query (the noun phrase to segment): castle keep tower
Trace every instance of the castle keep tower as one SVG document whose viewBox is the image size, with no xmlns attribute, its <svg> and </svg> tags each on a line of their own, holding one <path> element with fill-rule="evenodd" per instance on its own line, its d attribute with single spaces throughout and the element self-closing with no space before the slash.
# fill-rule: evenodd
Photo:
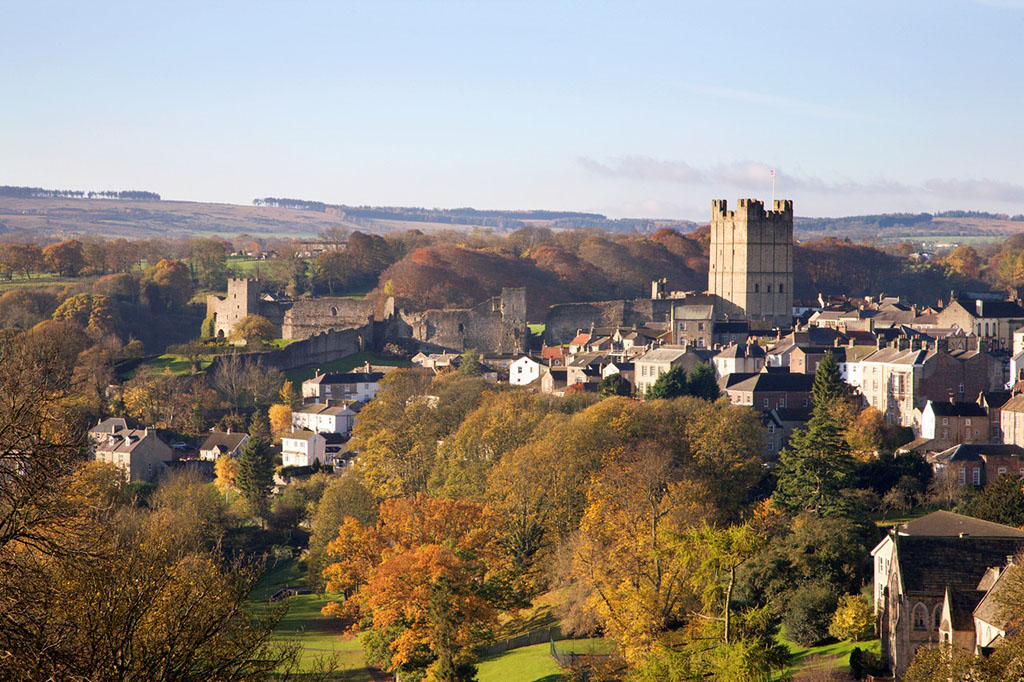
<svg viewBox="0 0 1024 682">
<path fill-rule="evenodd" d="M 752 320 L 763 320 L 778 326 L 790 326 L 792 322 L 793 290 L 793 204 L 791 200 L 775 200 L 772 211 L 766 212 L 762 202 L 754 199 L 739 199 L 736 210 L 728 211 L 726 200 L 712 200 L 710 259 L 708 291 L 722 300 L 722 312 Z"/>
</svg>

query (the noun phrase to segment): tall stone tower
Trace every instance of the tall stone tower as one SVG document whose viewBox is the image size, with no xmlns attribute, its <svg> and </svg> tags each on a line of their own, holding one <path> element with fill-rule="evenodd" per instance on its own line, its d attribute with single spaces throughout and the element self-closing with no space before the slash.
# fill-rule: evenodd
<svg viewBox="0 0 1024 682">
<path fill-rule="evenodd" d="M 728 211 L 726 200 L 712 200 L 710 260 L 708 291 L 722 299 L 722 312 L 752 320 L 763 320 L 777 326 L 789 326 L 792 322 L 793 290 L 793 204 L 791 200 L 775 200 L 772 211 L 766 212 L 762 202 L 754 199 L 739 199 L 736 210 Z"/>
</svg>

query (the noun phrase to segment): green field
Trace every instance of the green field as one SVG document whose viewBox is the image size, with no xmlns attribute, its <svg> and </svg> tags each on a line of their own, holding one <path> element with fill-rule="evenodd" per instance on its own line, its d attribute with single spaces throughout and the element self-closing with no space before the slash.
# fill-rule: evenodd
<svg viewBox="0 0 1024 682">
<path fill-rule="evenodd" d="M 477 682 L 552 682 L 562 679 L 562 670 L 550 654 L 550 643 L 542 643 L 512 650 L 486 658 L 478 662 Z M 589 654 L 605 654 L 610 652 L 610 646 L 600 638 L 587 638 L 583 639 L 561 640 L 555 643 L 561 651 L 566 652 Z"/>
<path fill-rule="evenodd" d="M 299 657 L 300 671 L 311 672 L 319 668 L 333 669 L 332 680 L 355 682 L 368 682 L 374 678 L 366 666 L 363 651 L 358 637 L 347 632 L 339 619 L 321 616 L 321 610 L 329 600 L 329 595 L 309 594 L 287 598 L 288 609 L 275 630 L 272 642 L 282 644 L 300 646 Z M 265 574 L 249 599 L 259 608 L 281 586 L 302 585 L 305 577 L 297 561 L 293 559 L 281 560 Z"/>
<path fill-rule="evenodd" d="M 803 647 L 785 638 L 783 633 L 776 638 L 788 648 L 793 658 L 789 671 L 795 673 L 803 669 L 827 665 L 840 672 L 850 672 L 849 657 L 854 648 L 866 649 L 876 654 L 880 653 L 880 641 L 876 639 L 862 642 L 855 642 L 848 640 L 821 645 L 814 647 Z"/>
<path fill-rule="evenodd" d="M 317 369 L 324 373 L 331 372 L 341 373 L 352 371 L 367 362 L 376 365 L 383 365 L 401 367 L 408 367 L 412 364 L 408 361 L 381 357 L 369 352 L 362 352 L 349 355 L 334 361 L 297 369 L 286 372 L 286 378 L 296 384 L 313 377 Z"/>
<path fill-rule="evenodd" d="M 89 282 L 94 278 L 88 277 L 60 277 L 55 274 L 35 274 L 30 278 L 26 278 L 22 276 L 14 275 L 12 279 L 0 279 L 0 293 L 9 289 L 63 286 L 70 284 L 76 284 L 84 282 Z"/>
</svg>

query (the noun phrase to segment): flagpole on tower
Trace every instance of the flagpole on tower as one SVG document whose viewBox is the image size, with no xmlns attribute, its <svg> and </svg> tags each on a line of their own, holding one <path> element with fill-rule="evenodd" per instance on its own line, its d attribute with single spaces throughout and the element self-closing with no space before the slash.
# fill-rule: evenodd
<svg viewBox="0 0 1024 682">
<path fill-rule="evenodd" d="M 771 204 L 774 208 L 775 200 L 775 170 L 770 168 L 771 186 Z"/>
</svg>

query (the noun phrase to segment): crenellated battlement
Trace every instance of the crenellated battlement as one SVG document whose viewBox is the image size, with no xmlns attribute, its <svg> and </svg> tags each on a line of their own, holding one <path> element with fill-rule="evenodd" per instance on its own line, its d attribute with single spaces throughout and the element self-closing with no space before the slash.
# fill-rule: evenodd
<svg viewBox="0 0 1024 682">
<path fill-rule="evenodd" d="M 781 220 L 787 220 L 791 222 L 793 214 L 793 200 L 775 200 L 771 211 L 765 211 L 764 204 L 761 200 L 749 198 L 742 198 L 737 201 L 737 209 L 728 211 L 728 200 L 720 199 L 712 200 L 712 222 L 716 222 L 716 219 L 723 220 L 738 218 L 757 221 L 764 220 L 770 221 Z"/>
</svg>

